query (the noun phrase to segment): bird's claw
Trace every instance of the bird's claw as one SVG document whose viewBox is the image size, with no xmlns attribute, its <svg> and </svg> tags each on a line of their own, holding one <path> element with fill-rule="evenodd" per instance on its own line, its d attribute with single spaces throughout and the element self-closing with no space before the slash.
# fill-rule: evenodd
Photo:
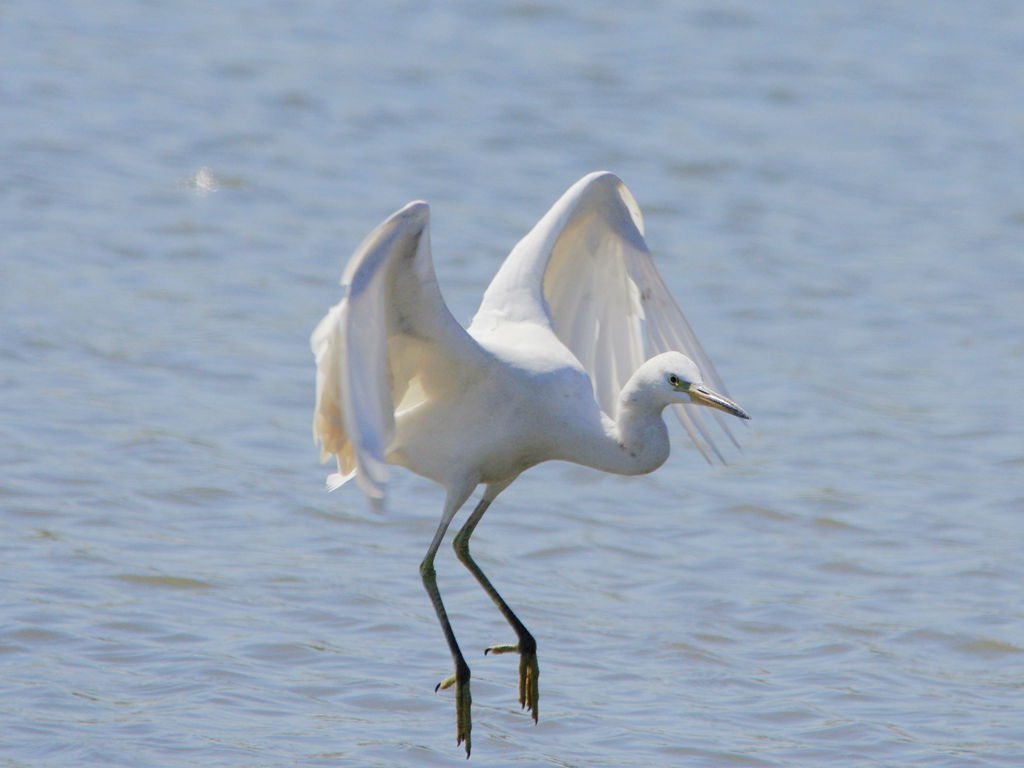
<svg viewBox="0 0 1024 768">
<path fill-rule="evenodd" d="M 456 675 L 453 674 L 447 678 L 440 682 L 435 686 L 435 692 L 442 690 L 446 690 L 456 683 Z"/>
<path fill-rule="evenodd" d="M 516 643 L 515 645 L 496 645 L 488 647 L 484 650 L 484 654 L 493 653 L 497 655 L 512 652 L 519 652 L 519 647 Z"/>
<path fill-rule="evenodd" d="M 538 721 L 539 711 L 539 667 L 535 651 L 527 653 L 521 653 L 520 659 L 519 682 L 519 703 L 532 717 L 535 725 Z"/>
<path fill-rule="evenodd" d="M 510 645 L 498 645 L 487 647 L 483 653 L 501 654 L 515 652 L 520 653 L 519 676 L 519 702 L 522 708 L 530 714 L 534 722 L 538 723 L 539 711 L 539 663 L 538 665 L 535 643 L 532 649 L 521 648 L 520 644 Z"/>
<path fill-rule="evenodd" d="M 435 686 L 435 692 L 455 686 L 455 690 L 457 730 L 457 745 L 465 744 L 466 756 L 468 760 L 471 750 L 471 697 L 468 672 L 462 680 L 459 674 L 455 673 L 442 681 Z"/>
</svg>

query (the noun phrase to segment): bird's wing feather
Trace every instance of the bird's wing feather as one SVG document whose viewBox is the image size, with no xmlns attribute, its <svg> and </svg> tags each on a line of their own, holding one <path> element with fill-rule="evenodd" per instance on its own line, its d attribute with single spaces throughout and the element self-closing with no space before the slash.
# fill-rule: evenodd
<svg viewBox="0 0 1024 768">
<path fill-rule="evenodd" d="M 659 274 L 644 240 L 642 215 L 631 193 L 614 174 L 596 171 L 574 184 L 512 251 L 487 290 L 472 326 L 521 321 L 547 324 L 578 359 L 592 379 L 596 401 L 609 416 L 615 415 L 617 397 L 627 380 L 643 362 L 659 353 L 675 350 L 687 355 L 698 365 L 706 383 L 725 395 L 725 386 Z M 697 405 L 672 407 L 704 457 L 721 455 Z M 726 424 L 715 414 L 719 427 L 735 442 Z"/>
<path fill-rule="evenodd" d="M 485 353 L 454 319 L 440 294 L 432 263 L 429 242 L 429 206 L 414 201 L 391 216 L 362 241 L 342 274 L 343 299 L 320 322 L 310 338 L 317 365 L 317 388 L 313 427 L 314 437 L 321 443 L 323 460 L 335 454 L 339 472 L 327 482 L 335 487 L 353 477 L 376 509 L 382 505 L 387 478 L 387 454 L 394 437 L 396 409 L 409 408 L 449 387 L 457 386 L 486 365 Z"/>
</svg>

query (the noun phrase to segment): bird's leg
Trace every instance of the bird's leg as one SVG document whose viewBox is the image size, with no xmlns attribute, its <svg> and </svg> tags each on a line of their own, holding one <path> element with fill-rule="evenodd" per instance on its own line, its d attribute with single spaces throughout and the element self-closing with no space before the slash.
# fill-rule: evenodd
<svg viewBox="0 0 1024 768">
<path fill-rule="evenodd" d="M 503 599 L 471 556 L 469 548 L 470 537 L 489 505 L 491 501 L 485 497 L 478 504 L 454 540 L 453 544 L 458 558 L 475 577 L 516 633 L 519 642 L 514 645 L 498 645 L 489 647 L 484 653 L 499 653 L 518 652 L 520 656 L 519 679 L 519 702 L 532 716 L 535 723 L 538 719 L 539 690 L 538 686 L 539 670 L 536 652 L 536 642 L 534 638 Z"/>
<path fill-rule="evenodd" d="M 471 713 L 470 670 L 459 647 L 445 609 L 436 581 L 436 572 L 433 565 L 436 552 L 453 517 L 472 490 L 471 486 L 460 498 L 450 492 L 442 519 L 420 567 L 421 578 L 433 605 L 454 662 L 454 674 L 437 685 L 434 691 L 455 686 L 457 725 L 457 744 L 465 743 L 466 757 L 470 757 L 471 747 Z"/>
</svg>

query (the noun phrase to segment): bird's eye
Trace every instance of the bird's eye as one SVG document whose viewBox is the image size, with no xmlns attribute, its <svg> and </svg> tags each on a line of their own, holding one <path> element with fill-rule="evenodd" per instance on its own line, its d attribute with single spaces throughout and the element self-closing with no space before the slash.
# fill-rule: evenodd
<svg viewBox="0 0 1024 768">
<path fill-rule="evenodd" d="M 668 382 L 672 387 L 677 388 L 681 385 L 681 380 L 677 375 L 673 374 L 668 377 Z"/>
</svg>

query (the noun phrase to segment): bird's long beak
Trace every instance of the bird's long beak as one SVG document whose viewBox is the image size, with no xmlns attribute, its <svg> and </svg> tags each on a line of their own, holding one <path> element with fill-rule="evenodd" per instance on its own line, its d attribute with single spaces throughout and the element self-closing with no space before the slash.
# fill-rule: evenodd
<svg viewBox="0 0 1024 768">
<path fill-rule="evenodd" d="M 688 391 L 694 403 L 718 409 L 743 419 L 750 419 L 749 415 L 737 404 L 729 399 L 715 392 L 706 386 L 694 384 L 689 387 Z"/>
</svg>

